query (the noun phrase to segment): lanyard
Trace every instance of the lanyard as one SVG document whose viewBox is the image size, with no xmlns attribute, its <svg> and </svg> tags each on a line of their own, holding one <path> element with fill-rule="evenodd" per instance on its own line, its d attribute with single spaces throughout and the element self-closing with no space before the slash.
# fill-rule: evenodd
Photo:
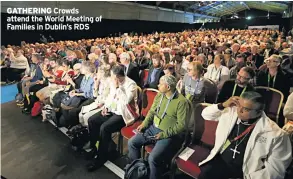
<svg viewBox="0 0 293 179">
<path fill-rule="evenodd" d="M 236 91 L 237 84 L 235 84 L 234 87 L 232 95 L 233 97 Z M 242 91 L 240 95 L 241 98 L 242 94 L 246 91 L 247 85 Z"/>
<path fill-rule="evenodd" d="M 196 90 L 198 87 L 200 80 L 199 78 L 198 80 L 195 81 L 197 82 L 195 87 L 194 90 L 194 96 L 196 92 Z M 190 77 L 189 84 L 190 92 L 191 90 L 191 83 L 192 77 Z"/>
<path fill-rule="evenodd" d="M 270 74 L 268 72 L 268 87 L 270 87 L 270 83 L 271 77 L 270 79 Z M 275 82 L 277 74 L 276 74 L 273 79 L 273 84 L 272 88 L 274 88 L 275 84 Z"/>
<path fill-rule="evenodd" d="M 218 71 L 216 69 L 216 72 L 215 79 L 213 79 L 213 72 L 216 67 L 213 67 L 211 72 L 210 75 L 210 79 L 214 80 L 216 81 L 218 74 L 221 73 L 222 68 L 220 67 Z M 220 75 L 218 80 L 220 81 L 219 78 L 220 80 Z"/>
<path fill-rule="evenodd" d="M 161 115 L 161 119 L 163 119 L 166 113 L 166 111 L 170 103 L 170 102 L 174 97 L 176 93 L 175 91 L 169 100 L 168 98 L 168 101 L 164 110 L 163 114 Z M 161 97 L 159 105 L 156 112 L 157 112 L 158 115 L 161 106 L 164 95 L 161 96 L 163 97 Z"/>
<path fill-rule="evenodd" d="M 244 131 L 239 135 L 234 138 L 231 142 L 237 141 L 238 140 L 244 136 L 245 135 L 249 133 L 250 131 L 251 133 L 251 130 L 255 127 L 256 123 L 256 122 L 250 126 Z"/>
</svg>

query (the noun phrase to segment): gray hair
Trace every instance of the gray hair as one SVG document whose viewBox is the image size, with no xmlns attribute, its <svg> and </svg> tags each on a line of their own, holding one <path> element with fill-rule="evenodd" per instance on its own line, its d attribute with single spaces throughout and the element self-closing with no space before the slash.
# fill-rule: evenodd
<svg viewBox="0 0 293 179">
<path fill-rule="evenodd" d="M 247 91 L 249 92 L 244 92 L 241 97 L 244 99 L 248 100 L 252 102 L 258 106 L 258 109 L 257 110 L 263 111 L 265 108 L 265 101 L 264 97 L 260 94 L 256 92 L 252 91 Z"/>
<path fill-rule="evenodd" d="M 130 55 L 126 52 L 122 52 L 124 53 L 121 53 L 119 57 L 121 58 L 119 59 L 124 58 L 127 60 L 130 60 Z"/>
<path fill-rule="evenodd" d="M 170 87 L 170 90 L 174 92 L 176 89 L 177 82 L 176 78 L 172 75 L 165 75 L 161 77 L 161 80 L 165 83 Z"/>
<path fill-rule="evenodd" d="M 96 70 L 95 66 L 89 62 L 88 61 L 84 61 L 81 65 L 81 69 L 86 71 L 90 73 L 94 73 Z"/>
<path fill-rule="evenodd" d="M 204 61 L 206 60 L 206 56 L 202 53 L 197 56 L 199 57 L 203 57 Z"/>
</svg>

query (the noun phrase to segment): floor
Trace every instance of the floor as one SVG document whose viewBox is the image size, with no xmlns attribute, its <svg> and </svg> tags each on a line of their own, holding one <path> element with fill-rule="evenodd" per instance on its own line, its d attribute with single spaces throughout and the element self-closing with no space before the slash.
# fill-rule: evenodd
<svg viewBox="0 0 293 179">
<path fill-rule="evenodd" d="M 14 98 L 17 92 L 16 85 L 15 85 L 1 86 L 1 165 L 1 175 L 9 179 L 83 179 L 119 179 L 119 177 L 107 168 L 103 167 L 92 173 L 87 172 L 85 166 L 89 162 L 84 159 L 84 155 L 78 153 L 73 150 L 69 144 L 69 138 L 49 123 L 42 123 L 40 117 L 35 118 L 22 114 L 20 109 L 15 105 Z M 118 158 L 116 157 L 112 161 L 113 163 L 122 169 L 126 166 L 126 158 L 122 157 Z M 191 179 L 187 176 L 180 173 L 175 178 L 186 179 Z M 124 154 L 127 154 L 127 141 L 124 139 Z M 117 143 L 117 137 L 113 140 Z M 113 167 L 110 166 L 112 171 Z"/>
<path fill-rule="evenodd" d="M 17 95 L 17 89 L 16 84 L 11 84 L 13 85 L 8 85 L 2 86 L 0 87 L 1 89 L 1 104 L 4 103 L 11 101 L 13 101 L 15 98 L 16 93 Z"/>
<path fill-rule="evenodd" d="M 90 179 L 114 179 L 119 178 L 107 168 L 103 167 L 92 174 L 86 171 L 85 166 L 87 162 L 81 154 L 74 152 L 68 144 L 69 144 L 68 138 L 62 133 L 58 131 L 50 124 L 41 122 L 40 118 L 32 118 L 21 113 L 20 109 L 16 107 L 14 102 L 9 102 L 1 105 L 1 155 L 2 173 L 1 175 L 9 179 L 40 179 L 38 178 L 47 179 Z"/>
</svg>

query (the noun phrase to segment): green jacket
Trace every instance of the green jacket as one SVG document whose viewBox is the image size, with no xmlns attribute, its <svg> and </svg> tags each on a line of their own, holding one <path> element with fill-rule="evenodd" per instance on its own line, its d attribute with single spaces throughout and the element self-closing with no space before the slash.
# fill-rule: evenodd
<svg viewBox="0 0 293 179">
<path fill-rule="evenodd" d="M 188 103 L 187 99 L 181 94 L 177 93 L 173 99 L 171 100 L 166 112 L 166 114 L 162 119 L 158 121 L 159 123 L 158 128 L 162 130 L 160 137 L 161 139 L 168 138 L 183 132 L 185 128 L 185 122 L 188 117 L 191 110 Z M 142 124 L 144 129 L 148 127 L 152 124 L 154 123 L 154 119 L 156 114 L 157 108 L 160 102 L 160 100 L 163 94 L 162 93 L 158 93 L 155 98 L 151 108 Z M 168 101 L 168 97 L 164 96 L 157 116 L 158 116 L 160 119 L 164 111 Z"/>
</svg>

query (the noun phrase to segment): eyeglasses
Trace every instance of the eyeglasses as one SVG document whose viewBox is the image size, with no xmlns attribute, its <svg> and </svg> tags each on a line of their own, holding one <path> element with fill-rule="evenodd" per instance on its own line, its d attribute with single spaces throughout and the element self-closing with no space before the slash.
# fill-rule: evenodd
<svg viewBox="0 0 293 179">
<path fill-rule="evenodd" d="M 242 106 L 239 104 L 238 103 L 237 108 L 241 108 L 239 109 L 242 110 L 245 112 L 250 112 L 254 110 L 256 111 L 260 109 L 255 109 L 249 108 Z"/>
<path fill-rule="evenodd" d="M 187 68 L 188 73 L 189 71 L 193 71 L 192 70 L 191 68 Z"/>
<path fill-rule="evenodd" d="M 266 63 L 270 62 L 279 63 L 279 61 L 277 60 L 268 59 L 265 61 Z"/>
<path fill-rule="evenodd" d="M 249 80 L 251 79 L 243 76 L 241 76 L 238 72 L 237 76 L 245 80 Z"/>
</svg>

